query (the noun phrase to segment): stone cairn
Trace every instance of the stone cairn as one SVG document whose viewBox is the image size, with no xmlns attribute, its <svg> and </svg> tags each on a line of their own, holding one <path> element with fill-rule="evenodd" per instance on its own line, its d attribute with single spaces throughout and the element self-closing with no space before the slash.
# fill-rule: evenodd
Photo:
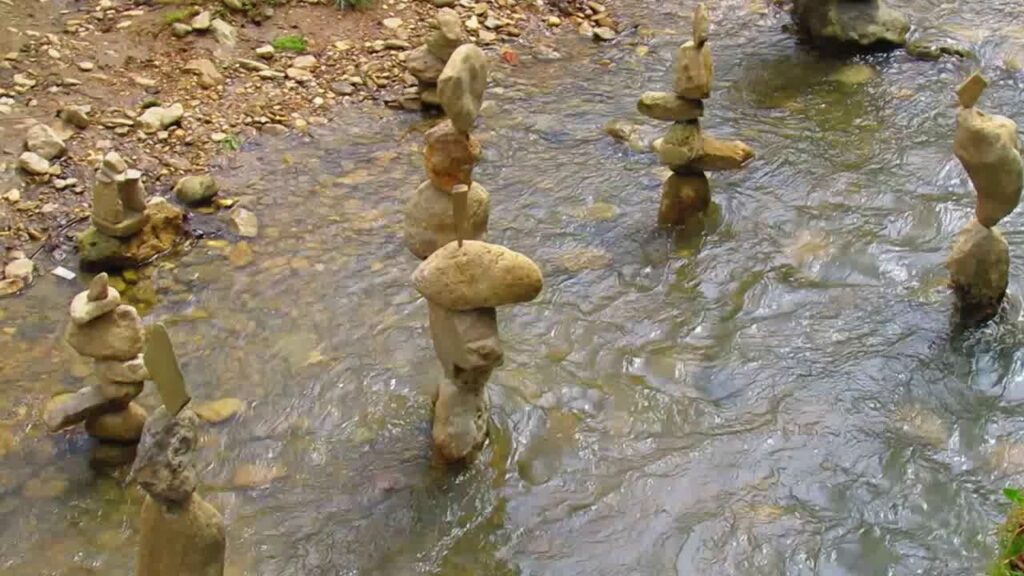
<svg viewBox="0 0 1024 576">
<path fill-rule="evenodd" d="M 641 114 L 657 120 L 674 122 L 665 135 L 654 142 L 652 146 L 661 163 L 669 167 L 673 172 L 663 184 L 658 220 L 660 226 L 682 226 L 688 219 L 705 211 L 711 204 L 710 187 L 705 171 L 735 170 L 741 168 L 755 156 L 753 150 L 743 142 L 720 140 L 711 136 L 702 135 L 700 120 L 704 112 L 703 100 L 710 96 L 713 73 L 712 57 L 708 43 L 709 22 L 705 6 L 701 4 L 694 10 L 692 39 L 681 46 L 676 54 L 674 93 L 660 92 L 645 92 L 636 106 Z"/>
<path fill-rule="evenodd" d="M 196 493 L 198 478 L 194 463 L 194 456 L 198 435 L 199 417 L 186 406 L 189 399 L 168 338 L 162 326 L 156 325 L 150 334 L 153 343 L 147 348 L 146 361 L 160 392 L 163 404 L 146 423 L 139 448 L 139 454 L 132 469 L 130 480 L 136 481 L 147 494 L 141 510 L 139 549 L 136 568 L 136 576 L 223 576 L 226 547 L 224 522 L 220 513 Z"/>
<path fill-rule="evenodd" d="M 100 270 L 140 265 L 170 248 L 184 232 L 183 213 L 160 197 L 147 201 L 141 171 L 129 168 L 117 152 L 110 152 L 104 157 L 96 174 L 92 194 L 91 226 L 78 237 L 78 245 L 83 268 Z"/>
<path fill-rule="evenodd" d="M 975 217 L 957 236 L 947 263 L 952 285 L 959 302 L 961 318 L 969 322 L 984 322 L 995 316 L 1007 289 L 1009 272 L 1009 247 L 1001 232 L 995 226 L 1018 206 L 1024 182 L 1024 165 L 1020 156 L 1016 122 L 1003 116 L 987 114 L 974 107 L 988 84 L 980 74 L 974 74 L 960 86 L 957 93 L 961 108 L 957 114 L 954 153 L 966 170 L 977 194 Z"/>
<path fill-rule="evenodd" d="M 75 296 L 70 307 L 71 325 L 67 333 L 67 341 L 80 355 L 93 358 L 98 384 L 83 388 L 74 393 L 59 395 L 49 401 L 44 411 L 44 422 L 52 433 L 85 421 L 86 432 L 98 441 L 91 456 L 93 464 L 99 466 L 116 466 L 131 462 L 147 418 L 146 410 L 132 401 L 142 392 L 148 373 L 143 361 L 144 335 L 141 318 L 134 307 L 122 303 L 119 292 L 108 284 L 107 274 L 96 275 L 87 290 Z"/>
<path fill-rule="evenodd" d="M 440 77 L 447 63 L 453 54 L 460 46 L 469 41 L 458 13 L 450 8 L 443 8 L 438 11 L 436 18 L 437 29 L 430 34 L 425 43 L 409 53 L 406 60 L 406 69 L 418 81 L 418 87 L 412 89 L 402 96 L 401 101 L 404 107 L 414 109 L 424 106 L 441 106 L 438 86 Z"/>
<path fill-rule="evenodd" d="M 465 44 L 453 52 L 438 79 L 438 93 L 449 118 L 426 132 L 424 158 L 428 179 L 413 193 L 405 208 L 405 244 L 419 259 L 425 259 L 438 249 L 456 239 L 456 230 L 453 218 L 453 198 L 466 199 L 466 226 L 463 231 L 465 239 L 484 240 L 487 230 L 490 202 L 487 190 L 472 180 L 472 173 L 481 153 L 480 145 L 470 133 L 473 128 L 481 106 L 488 76 L 487 56 L 474 44 Z"/>
<path fill-rule="evenodd" d="M 543 282 L 539 267 L 527 257 L 501 246 L 483 242 L 489 218 L 489 197 L 485 188 L 472 181 L 472 171 L 481 149 L 470 133 L 479 114 L 487 81 L 488 68 L 485 54 L 476 46 L 466 43 L 453 52 L 438 79 L 438 96 L 448 118 L 427 133 L 425 156 L 428 179 L 413 194 L 405 209 L 405 245 L 419 258 L 424 259 L 413 275 L 414 286 L 428 302 L 430 330 L 435 350 L 446 374 L 435 399 L 432 434 L 437 454 L 447 462 L 462 461 L 479 449 L 486 439 L 489 407 L 485 386 L 493 370 L 503 363 L 503 352 L 498 333 L 496 307 L 533 300 L 540 292 Z"/>
</svg>

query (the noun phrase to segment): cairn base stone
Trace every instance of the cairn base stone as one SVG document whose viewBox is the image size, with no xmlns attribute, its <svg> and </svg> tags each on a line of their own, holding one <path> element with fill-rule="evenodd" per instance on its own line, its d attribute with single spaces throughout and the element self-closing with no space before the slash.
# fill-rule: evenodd
<svg viewBox="0 0 1024 576">
<path fill-rule="evenodd" d="M 86 430 L 89 435 L 102 441 L 129 444 L 137 443 L 141 437 L 143 428 L 148 415 L 145 409 L 132 401 L 124 410 L 91 416 L 86 421 Z"/>
<path fill-rule="evenodd" d="M 192 495 L 185 503 L 166 506 L 147 496 L 142 508 L 140 523 L 140 540 L 136 571 L 137 576 L 223 576 L 226 545 L 225 532 L 222 516 L 216 509 L 197 495 Z"/>
<path fill-rule="evenodd" d="M 452 213 L 452 203 L 450 194 L 439 189 L 428 180 L 418 188 L 406 204 L 404 224 L 405 228 L 404 241 L 407 248 L 420 259 L 425 259 L 443 246 L 457 239 Z M 470 189 L 468 197 L 468 210 L 465 240 L 485 240 L 489 218 L 490 201 L 488 192 L 481 186 L 474 183 Z"/>
<path fill-rule="evenodd" d="M 964 315 L 981 319 L 987 319 L 995 316 L 1004 297 L 1008 285 L 1009 267 L 1009 248 L 1005 239 L 998 229 L 985 227 L 975 219 L 957 235 L 957 237 L 947 264 L 952 286 Z"/>
<path fill-rule="evenodd" d="M 455 377 L 454 381 L 446 380 L 441 383 L 434 408 L 434 419 L 432 429 L 432 436 L 436 453 L 446 462 L 456 462 L 464 460 L 476 453 L 486 441 L 489 409 L 489 403 L 484 385 L 492 372 L 488 369 L 481 371 L 463 371 L 459 374 Z"/>
<path fill-rule="evenodd" d="M 499 367 L 503 362 L 503 352 L 499 336 L 495 308 L 483 308 L 459 312 L 450 310 L 429 302 L 429 324 L 435 351 L 448 377 L 453 377 L 456 368 L 475 370 Z"/>
<path fill-rule="evenodd" d="M 976 217 L 981 224 L 988 227 L 995 225 L 1014 210 L 1019 203 L 1024 182 L 1024 164 L 1019 153 L 1019 145 L 1016 122 L 1003 116 L 986 114 L 975 108 L 959 110 L 954 142 L 954 152 L 965 168 L 977 192 Z"/>
<path fill-rule="evenodd" d="M 95 470 L 101 471 L 128 465 L 134 461 L 137 454 L 137 446 L 134 444 L 129 444 L 114 442 L 98 441 L 93 447 L 90 456 L 90 466 Z"/>
<path fill-rule="evenodd" d="M 692 218 L 704 213 L 710 205 L 711 201 L 710 188 L 707 177 L 703 174 L 687 175 L 672 174 L 663 184 L 661 203 L 659 208 L 658 221 L 659 226 L 665 227 L 680 226 L 685 224 Z"/>
</svg>

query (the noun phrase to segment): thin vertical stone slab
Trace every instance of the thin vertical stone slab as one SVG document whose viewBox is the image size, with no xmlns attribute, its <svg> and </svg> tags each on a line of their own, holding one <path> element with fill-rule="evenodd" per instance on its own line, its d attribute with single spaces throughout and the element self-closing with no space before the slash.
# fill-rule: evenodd
<svg viewBox="0 0 1024 576">
<path fill-rule="evenodd" d="M 471 131 L 479 114 L 488 80 L 488 68 L 487 57 L 480 48 L 473 44 L 464 44 L 454 51 L 437 81 L 439 98 L 447 116 L 458 130 L 464 133 Z"/>
<path fill-rule="evenodd" d="M 980 74 L 976 72 L 958 87 L 957 92 L 958 100 L 962 108 L 970 108 L 974 107 L 987 87 L 989 82 Z"/>
</svg>

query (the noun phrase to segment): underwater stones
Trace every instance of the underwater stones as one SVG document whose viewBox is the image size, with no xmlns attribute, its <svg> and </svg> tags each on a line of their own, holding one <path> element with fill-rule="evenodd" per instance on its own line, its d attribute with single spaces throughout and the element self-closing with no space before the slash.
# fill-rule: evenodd
<svg viewBox="0 0 1024 576">
<path fill-rule="evenodd" d="M 480 48 L 472 44 L 463 44 L 453 53 L 438 80 L 438 94 L 446 115 L 450 118 L 456 129 L 465 133 L 471 131 L 479 113 L 487 83 L 488 75 L 487 57 Z"/>
<path fill-rule="evenodd" d="M 962 304 L 967 307 L 991 309 L 993 315 L 1006 292 L 1008 284 L 1009 264 L 1009 248 L 1005 239 L 998 229 L 986 227 L 975 219 L 958 234 L 946 266 L 950 274 L 952 286 Z"/>
<path fill-rule="evenodd" d="M 90 285 L 90 289 L 75 295 L 68 310 L 72 320 L 75 324 L 82 325 L 114 310 L 120 305 L 121 301 L 120 295 L 117 290 L 109 286 L 107 274 L 103 272 L 94 278 Z"/>
<path fill-rule="evenodd" d="M 194 451 L 198 437 L 199 419 L 194 412 L 185 407 L 177 416 L 171 416 L 165 407 L 160 407 L 151 416 L 144 427 L 139 447 L 139 453 L 131 472 L 132 477 L 151 497 L 164 504 L 182 503 L 187 501 L 196 489 L 198 481 L 194 465 Z"/>
<path fill-rule="evenodd" d="M 702 173 L 691 175 L 672 174 L 663 182 L 662 195 L 658 216 L 658 226 L 677 226 L 685 224 L 691 217 L 702 214 L 711 204 L 710 187 L 707 177 Z"/>
<path fill-rule="evenodd" d="M 906 16 L 892 9 L 882 0 L 794 0 L 792 16 L 800 33 L 812 43 L 822 48 L 847 51 L 869 51 L 888 50 L 905 45 L 910 26 Z"/>
<path fill-rule="evenodd" d="M 420 185 L 410 198 L 405 207 L 404 227 L 405 231 L 404 241 L 407 248 L 420 259 L 425 259 L 438 249 L 457 239 L 452 204 L 451 195 L 427 181 Z M 490 208 L 490 200 L 488 192 L 480 184 L 473 183 L 468 194 L 465 239 L 481 240 L 486 237 Z"/>
<path fill-rule="evenodd" d="M 503 351 L 499 337 L 495 308 L 481 308 L 463 311 L 454 311 L 429 302 L 429 324 L 433 342 L 438 358 L 449 377 L 454 375 L 456 367 L 463 370 L 468 370 L 499 367 L 503 362 Z"/>
<path fill-rule="evenodd" d="M 699 100 L 693 100 L 680 97 L 675 94 L 664 92 L 645 92 L 640 98 L 637 104 L 637 108 L 640 113 L 653 119 L 673 122 L 695 120 L 703 116 L 703 103 Z"/>
<path fill-rule="evenodd" d="M 104 441 L 122 443 L 135 443 L 140 439 L 147 417 L 147 412 L 141 406 L 131 401 L 126 409 L 115 412 L 109 412 L 90 416 L 85 422 L 86 430 L 90 436 Z"/>
<path fill-rule="evenodd" d="M 957 125 L 954 143 L 954 153 L 966 170 L 977 193 L 977 217 L 981 224 L 991 227 L 1013 211 L 1019 203 L 1024 179 L 1024 165 L 1021 160 L 1016 123 L 1006 117 L 986 114 L 975 108 L 963 108 L 957 115 Z"/>
<path fill-rule="evenodd" d="M 472 171 L 481 154 L 480 144 L 473 137 L 456 129 L 451 120 L 446 120 L 427 132 L 425 138 L 426 144 L 424 155 L 427 172 L 429 179 L 438 189 L 448 192 L 458 184 L 468 185 L 472 183 Z"/>
<path fill-rule="evenodd" d="M 534 262 L 524 255 L 500 246 L 478 241 L 466 240 L 460 247 L 458 242 L 452 242 L 437 250 L 418 267 L 413 276 L 413 281 L 416 288 L 427 300 L 448 309 L 457 311 L 493 307 L 530 301 L 540 293 L 543 283 L 540 270 Z"/>
<path fill-rule="evenodd" d="M 111 312 L 84 324 L 71 324 L 67 337 L 70 345 L 82 355 L 103 360 L 131 360 L 142 352 L 144 340 L 141 318 L 132 306 L 119 305 Z"/>
<path fill-rule="evenodd" d="M 700 171 L 715 171 L 736 170 L 741 168 L 755 157 L 754 150 L 741 141 L 723 140 L 710 136 L 704 136 L 702 142 L 702 151 L 690 165 Z"/>
<path fill-rule="evenodd" d="M 663 137 L 656 142 L 656 151 L 662 164 L 674 168 L 688 165 L 701 154 L 703 141 L 699 123 L 693 121 L 689 122 L 676 122 L 671 126 Z"/>
<path fill-rule="evenodd" d="M 710 96 L 713 73 L 713 64 L 710 49 L 707 45 L 698 46 L 693 41 L 689 41 L 680 47 L 677 52 L 675 64 L 675 91 L 680 97 L 688 99 L 704 99 Z"/>
</svg>

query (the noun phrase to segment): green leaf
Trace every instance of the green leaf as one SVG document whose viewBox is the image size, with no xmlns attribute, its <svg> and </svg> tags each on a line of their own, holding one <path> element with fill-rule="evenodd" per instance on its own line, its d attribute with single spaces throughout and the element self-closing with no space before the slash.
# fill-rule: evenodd
<svg viewBox="0 0 1024 576">
<path fill-rule="evenodd" d="M 1003 493 L 1006 498 L 1015 504 L 1024 505 L 1024 496 L 1020 489 L 1012 488 L 1004 488 Z"/>
</svg>

